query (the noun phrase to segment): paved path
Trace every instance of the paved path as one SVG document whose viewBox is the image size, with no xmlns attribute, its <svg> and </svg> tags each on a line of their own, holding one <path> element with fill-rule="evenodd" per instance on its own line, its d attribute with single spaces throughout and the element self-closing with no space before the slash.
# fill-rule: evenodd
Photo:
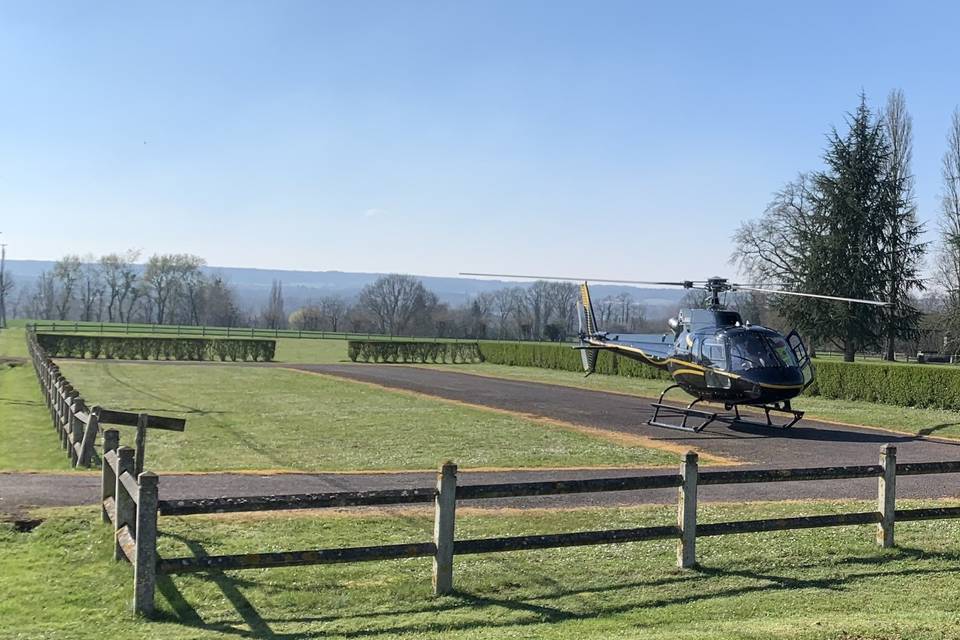
<svg viewBox="0 0 960 640">
<path fill-rule="evenodd" d="M 781 431 L 743 425 L 716 425 L 698 434 L 671 431 L 644 424 L 651 412 L 648 399 L 552 385 L 491 378 L 447 371 L 394 365 L 292 365 L 298 369 L 343 377 L 489 407 L 527 413 L 622 433 L 637 434 L 677 446 L 688 447 L 741 461 L 745 467 L 760 468 L 823 466 L 876 463 L 881 444 L 896 443 L 900 462 L 960 459 L 960 442 L 894 434 L 874 429 L 841 426 L 805 420 L 790 430 Z M 432 472 L 372 474 L 277 474 L 267 475 L 222 473 L 198 475 L 162 474 L 161 498 L 298 493 L 431 486 L 435 480 Z M 0 513 L 15 513 L 27 506 L 54 506 L 97 503 L 99 495 L 99 478 L 93 475 L 0 473 Z M 876 479 L 711 486 L 701 488 L 701 500 L 712 501 L 782 500 L 808 498 L 871 499 L 876 496 Z M 478 501 L 474 506 L 535 507 L 674 503 L 676 490 L 664 490 Z M 460 472 L 461 484 L 673 473 L 673 469 L 610 469 L 606 470 L 557 470 L 502 472 Z M 960 475 L 902 477 L 898 481 L 899 497 L 960 497 Z"/>
<path fill-rule="evenodd" d="M 843 426 L 806 420 L 787 430 L 738 424 L 733 426 L 716 424 L 697 434 L 649 426 L 645 423 L 652 414 L 650 399 L 547 384 L 501 379 L 432 369 L 391 365 L 295 365 L 291 368 L 327 374 L 409 390 L 453 400 L 542 416 L 617 432 L 639 435 L 681 447 L 691 447 L 748 464 L 770 467 L 826 466 L 877 463 L 880 445 L 890 443 L 897 445 L 899 461 L 931 461 L 960 459 L 960 442 L 904 435 L 876 429 Z"/>
</svg>

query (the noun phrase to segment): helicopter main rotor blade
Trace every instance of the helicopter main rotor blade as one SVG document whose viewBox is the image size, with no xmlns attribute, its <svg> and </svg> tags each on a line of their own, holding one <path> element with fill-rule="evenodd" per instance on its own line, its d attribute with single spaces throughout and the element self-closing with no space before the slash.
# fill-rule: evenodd
<svg viewBox="0 0 960 640">
<path fill-rule="evenodd" d="M 859 299 L 825 295 L 796 292 L 768 289 L 731 283 L 732 290 L 747 291 L 784 295 L 822 299 L 837 301 L 867 304 L 877 306 L 890 306 L 889 302 L 873 300 Z"/>
<path fill-rule="evenodd" d="M 652 281 L 626 280 L 579 277 L 542 276 L 532 275 L 459 272 L 459 276 L 487 277 L 514 278 L 523 279 L 569 281 L 623 284 L 665 286 L 678 286 L 686 288 L 690 288 L 703 283 L 699 281 L 666 282 Z"/>
</svg>

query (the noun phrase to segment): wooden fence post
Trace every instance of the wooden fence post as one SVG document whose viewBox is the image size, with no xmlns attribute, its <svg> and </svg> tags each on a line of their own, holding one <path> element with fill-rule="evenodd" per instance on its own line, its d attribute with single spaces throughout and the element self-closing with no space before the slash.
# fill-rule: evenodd
<svg viewBox="0 0 960 640">
<path fill-rule="evenodd" d="M 53 384 L 51 392 L 51 415 L 55 429 L 59 438 L 61 435 L 61 424 L 60 417 L 62 413 L 61 409 L 62 403 L 61 391 L 62 385 L 62 380 L 57 373 L 53 378 Z"/>
<path fill-rule="evenodd" d="M 115 536 L 124 526 L 128 526 L 135 539 L 136 535 L 136 507 L 133 497 L 129 495 L 121 480 L 122 473 L 127 472 L 132 474 L 134 467 L 134 450 L 128 447 L 117 448 L 118 462 L 116 473 L 115 492 Z M 114 559 L 120 560 L 126 557 L 120 544 L 119 540 L 115 540 Z"/>
<path fill-rule="evenodd" d="M 110 515 L 103 504 L 107 498 L 114 498 L 114 503 L 116 500 L 116 478 L 112 467 L 106 460 L 106 453 L 117 450 L 119 446 L 119 431 L 115 429 L 109 429 L 104 432 L 103 443 L 103 452 L 104 458 L 101 470 L 101 508 L 102 520 L 105 524 L 110 522 Z"/>
<path fill-rule="evenodd" d="M 83 433 L 81 444 L 81 450 L 79 455 L 78 464 L 84 466 L 90 467 L 95 442 L 99 429 L 99 422 L 100 406 L 95 406 L 90 410 L 88 422 L 86 428 Z"/>
<path fill-rule="evenodd" d="M 896 497 L 896 445 L 887 444 L 881 447 L 879 462 L 884 469 L 878 479 L 878 509 L 881 519 L 877 527 L 876 543 L 884 548 L 890 548 L 894 546 L 895 507 Z"/>
<path fill-rule="evenodd" d="M 75 444 L 82 442 L 84 430 L 84 425 L 77 414 L 82 408 L 82 404 L 81 399 L 78 395 L 71 400 L 69 411 L 69 427 L 70 437 L 68 437 L 68 454 L 72 464 L 75 468 L 79 466 L 79 456 L 76 450 Z"/>
<path fill-rule="evenodd" d="M 68 383 L 65 387 L 68 391 L 63 402 L 64 409 L 61 421 L 62 444 L 67 454 L 68 459 L 72 462 L 74 457 L 74 452 L 71 446 L 70 439 L 70 435 L 72 431 L 74 418 L 73 405 L 75 398 L 79 397 L 79 392 L 74 390 Z"/>
<path fill-rule="evenodd" d="M 136 553 L 134 567 L 134 581 L 135 585 L 133 606 L 135 613 L 150 617 L 154 611 L 154 602 L 157 556 L 156 544 L 157 540 L 157 528 L 158 476 L 151 472 L 143 472 L 138 477 L 138 493 L 136 523 Z"/>
<path fill-rule="evenodd" d="M 435 513 L 434 542 L 436 549 L 433 565 L 433 586 L 435 595 L 447 594 L 453 591 L 453 557 L 455 522 L 457 473 L 457 465 L 448 461 L 442 465 L 437 477 L 437 494 L 435 500 Z"/>
<path fill-rule="evenodd" d="M 145 413 L 139 413 L 135 442 L 135 467 L 134 477 L 138 476 L 143 472 L 145 457 L 145 444 L 149 419 L 149 415 Z"/>
<path fill-rule="evenodd" d="M 681 482 L 678 493 L 678 527 L 680 531 L 680 538 L 677 545 L 677 564 L 679 568 L 690 568 L 696 566 L 696 531 L 697 509 L 698 469 L 698 454 L 689 450 L 685 455 L 680 468 Z"/>
</svg>

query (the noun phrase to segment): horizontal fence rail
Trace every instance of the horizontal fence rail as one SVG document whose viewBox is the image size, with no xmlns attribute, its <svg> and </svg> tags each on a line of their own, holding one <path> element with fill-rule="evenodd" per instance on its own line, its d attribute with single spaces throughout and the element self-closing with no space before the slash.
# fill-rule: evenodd
<svg viewBox="0 0 960 640">
<path fill-rule="evenodd" d="M 376 506 L 433 502 L 437 491 L 433 488 L 410 489 L 285 495 L 172 500 L 161 500 L 158 505 L 160 514 L 165 516 L 236 512 L 330 508 L 335 507 Z"/>
<path fill-rule="evenodd" d="M 860 525 L 875 525 L 878 546 L 893 547 L 895 522 L 960 518 L 960 506 L 896 509 L 896 476 L 960 473 L 960 461 L 951 461 L 896 464 L 896 448 L 890 444 L 881 448 L 879 464 L 785 469 L 744 469 L 700 472 L 696 453 L 685 454 L 678 473 L 628 477 L 513 483 L 457 485 L 457 466 L 449 462 L 441 466 L 435 486 L 371 491 L 157 500 L 157 476 L 148 472 L 135 474 L 134 450 L 118 446 L 119 434 L 114 429 L 104 432 L 105 451 L 102 478 L 103 519 L 114 526 L 116 542 L 115 559 L 128 559 L 134 566 L 135 588 L 134 607 L 139 613 L 152 614 L 156 575 L 359 562 L 432 556 L 434 594 L 450 593 L 453 588 L 453 557 L 462 555 L 660 540 L 676 540 L 678 568 L 689 568 L 697 564 L 696 540 L 700 537 Z M 156 555 L 157 517 L 218 513 L 434 503 L 434 532 L 433 541 L 337 548 L 165 558 Z M 677 524 L 623 529 L 581 531 L 469 539 L 455 539 L 456 505 L 458 501 L 566 494 L 662 489 L 678 488 Z M 697 522 L 697 497 L 699 485 L 710 485 L 852 479 L 876 478 L 878 483 L 877 510 L 873 511 L 706 523 Z"/>
<path fill-rule="evenodd" d="M 453 342 L 475 343 L 476 339 L 467 339 L 379 334 L 370 332 L 349 332 L 285 329 L 273 329 L 242 327 L 222 327 L 187 325 L 136 324 L 56 321 L 28 323 L 27 327 L 38 332 L 92 334 L 109 334 L 132 335 L 143 334 L 188 337 L 282 338 L 353 340 L 400 340 L 413 342 L 420 341 L 428 342 L 437 340 Z M 515 342 L 518 340 L 503 340 L 503 342 Z"/>
<path fill-rule="evenodd" d="M 676 538 L 680 535 L 680 529 L 675 526 L 658 526 L 628 529 L 591 531 L 567 533 L 534 535 L 455 541 L 453 545 L 455 554 L 471 554 L 581 546 Z"/>
<path fill-rule="evenodd" d="M 286 567 L 322 564 L 347 563 L 432 556 L 436 553 L 436 546 L 432 543 L 413 543 L 362 547 L 285 552 L 242 554 L 166 559 L 161 559 L 156 567 L 160 573 L 171 574 L 213 570 Z"/>
<path fill-rule="evenodd" d="M 277 496 L 232 497 L 159 501 L 158 506 L 160 515 L 180 515 L 241 511 L 372 506 L 435 502 L 435 533 L 433 542 L 258 554 L 242 554 L 160 560 L 157 570 L 161 573 L 178 573 L 216 569 L 239 569 L 362 561 L 424 556 L 434 556 L 434 592 L 445 593 L 452 589 L 452 557 L 458 555 L 669 539 L 678 540 L 678 567 L 690 567 L 696 563 L 695 542 L 697 537 L 872 524 L 878 526 L 878 544 L 891 547 L 894 520 L 917 520 L 960 517 L 960 507 L 894 510 L 895 476 L 960 472 L 960 461 L 896 464 L 896 447 L 886 446 L 881 449 L 880 464 L 786 469 L 749 469 L 699 472 L 696 453 L 685 456 L 679 473 L 629 477 L 515 483 L 456 485 L 456 465 L 446 463 L 440 470 L 436 486 L 407 489 Z M 497 498 L 658 489 L 679 487 L 677 525 L 461 540 L 453 539 L 456 501 Z M 707 485 L 878 478 L 878 511 L 711 523 L 696 523 L 697 487 Z"/>
<path fill-rule="evenodd" d="M 193 337 L 281 338 L 344 340 L 396 340 L 410 342 L 442 342 L 472 344 L 479 342 L 484 343 L 537 343 L 556 344 L 558 343 L 541 340 L 497 338 L 484 339 L 468 338 L 451 338 L 439 336 L 414 336 L 383 334 L 368 332 L 350 332 L 288 329 L 273 329 L 242 327 L 223 327 L 188 325 L 166 325 L 143 323 L 108 323 L 73 321 L 43 321 L 27 323 L 27 329 L 45 333 L 67 333 L 109 335 L 147 335 Z"/>
</svg>

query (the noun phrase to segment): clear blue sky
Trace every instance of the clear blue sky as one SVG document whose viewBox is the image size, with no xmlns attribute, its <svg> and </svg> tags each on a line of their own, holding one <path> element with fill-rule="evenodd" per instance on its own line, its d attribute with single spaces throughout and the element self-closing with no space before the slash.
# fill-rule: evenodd
<svg viewBox="0 0 960 640">
<path fill-rule="evenodd" d="M 877 107 L 891 88 L 903 88 L 914 120 L 917 191 L 921 216 L 935 230 L 940 185 L 939 164 L 951 110 L 960 102 L 960 10 L 956 3 L 808 2 L 355 2 L 0 2 L 0 227 L 11 258 L 52 259 L 68 252 L 99 253 L 135 247 L 146 252 L 193 252 L 216 265 L 451 274 L 465 269 L 643 278 L 701 278 L 714 273 L 729 274 L 730 235 L 741 220 L 758 216 L 774 191 L 801 170 L 818 169 L 826 132 L 855 107 L 861 89 Z"/>
</svg>

